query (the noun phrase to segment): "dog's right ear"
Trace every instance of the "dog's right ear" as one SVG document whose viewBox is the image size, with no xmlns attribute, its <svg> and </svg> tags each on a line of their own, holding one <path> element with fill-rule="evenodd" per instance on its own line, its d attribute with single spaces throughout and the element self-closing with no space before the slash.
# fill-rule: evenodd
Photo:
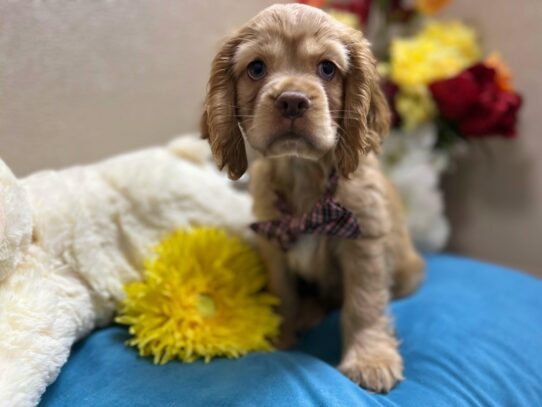
<svg viewBox="0 0 542 407">
<path fill-rule="evenodd" d="M 201 120 L 201 131 L 202 137 L 208 139 L 214 159 L 220 169 L 226 167 L 230 178 L 235 180 L 241 177 L 247 169 L 247 157 L 242 134 L 238 123 L 236 102 L 236 81 L 233 71 L 233 60 L 235 52 L 243 39 L 240 32 L 225 41 L 222 47 L 213 60 L 204 106 L 204 110 Z"/>
</svg>

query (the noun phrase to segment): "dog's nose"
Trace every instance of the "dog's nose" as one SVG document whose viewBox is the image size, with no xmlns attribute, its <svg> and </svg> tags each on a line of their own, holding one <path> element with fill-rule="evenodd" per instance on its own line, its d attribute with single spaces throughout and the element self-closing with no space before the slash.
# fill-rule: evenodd
<svg viewBox="0 0 542 407">
<path fill-rule="evenodd" d="M 294 119 L 303 116 L 306 110 L 310 108 L 311 103 L 307 96 L 302 93 L 293 91 L 284 92 L 276 99 L 275 104 L 276 107 L 283 116 L 290 119 Z"/>
</svg>

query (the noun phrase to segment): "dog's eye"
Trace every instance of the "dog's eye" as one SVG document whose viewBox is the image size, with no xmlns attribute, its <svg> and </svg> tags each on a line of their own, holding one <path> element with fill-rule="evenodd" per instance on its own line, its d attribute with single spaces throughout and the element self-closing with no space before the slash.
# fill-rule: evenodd
<svg viewBox="0 0 542 407">
<path fill-rule="evenodd" d="M 320 62 L 318 66 L 318 73 L 321 78 L 327 81 L 331 80 L 334 76 L 336 71 L 336 67 L 334 63 L 328 60 L 323 60 L 325 61 Z"/>
<path fill-rule="evenodd" d="M 255 60 L 248 65 L 247 70 L 248 75 L 251 79 L 256 80 L 262 79 L 266 74 L 266 67 L 264 63 L 260 60 Z"/>
</svg>

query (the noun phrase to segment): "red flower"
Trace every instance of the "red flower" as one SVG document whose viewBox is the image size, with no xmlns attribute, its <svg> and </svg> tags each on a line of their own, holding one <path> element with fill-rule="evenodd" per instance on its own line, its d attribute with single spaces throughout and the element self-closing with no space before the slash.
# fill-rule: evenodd
<svg viewBox="0 0 542 407">
<path fill-rule="evenodd" d="M 409 3 L 404 0 L 390 0 L 392 1 L 382 3 L 387 7 L 386 12 L 388 14 L 391 21 L 397 23 L 406 23 L 415 16 L 416 9 L 410 4 L 404 4 Z"/>
<path fill-rule="evenodd" d="M 399 87 L 391 81 L 387 80 L 383 80 L 381 83 L 381 88 L 385 96 L 389 106 L 391 113 L 391 127 L 398 127 L 401 123 L 401 119 L 395 107 L 395 97 L 399 91 Z"/>
<path fill-rule="evenodd" d="M 429 86 L 434 99 L 443 117 L 456 123 L 461 133 L 468 137 L 481 137 L 499 134 L 511 139 L 516 136 L 517 113 L 522 103 L 521 96 L 514 92 L 504 90 L 499 87 L 495 69 L 481 63 L 475 65 L 452 78 L 436 82 Z"/>
</svg>

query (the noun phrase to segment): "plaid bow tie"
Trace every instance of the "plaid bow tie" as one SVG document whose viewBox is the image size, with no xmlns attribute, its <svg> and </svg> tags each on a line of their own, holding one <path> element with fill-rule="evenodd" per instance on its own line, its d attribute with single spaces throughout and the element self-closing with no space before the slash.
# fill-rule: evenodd
<svg viewBox="0 0 542 407">
<path fill-rule="evenodd" d="M 325 193 L 315 204 L 311 210 L 299 216 L 294 216 L 282 195 L 277 192 L 277 200 L 275 204 L 281 215 L 280 219 L 256 222 L 249 225 L 253 231 L 264 236 L 269 239 L 276 239 L 284 252 L 290 249 L 302 234 L 318 234 L 353 239 L 359 238 L 361 232 L 354 214 L 333 199 L 333 194 L 338 181 L 338 176 L 334 170 L 330 176 Z"/>
</svg>

